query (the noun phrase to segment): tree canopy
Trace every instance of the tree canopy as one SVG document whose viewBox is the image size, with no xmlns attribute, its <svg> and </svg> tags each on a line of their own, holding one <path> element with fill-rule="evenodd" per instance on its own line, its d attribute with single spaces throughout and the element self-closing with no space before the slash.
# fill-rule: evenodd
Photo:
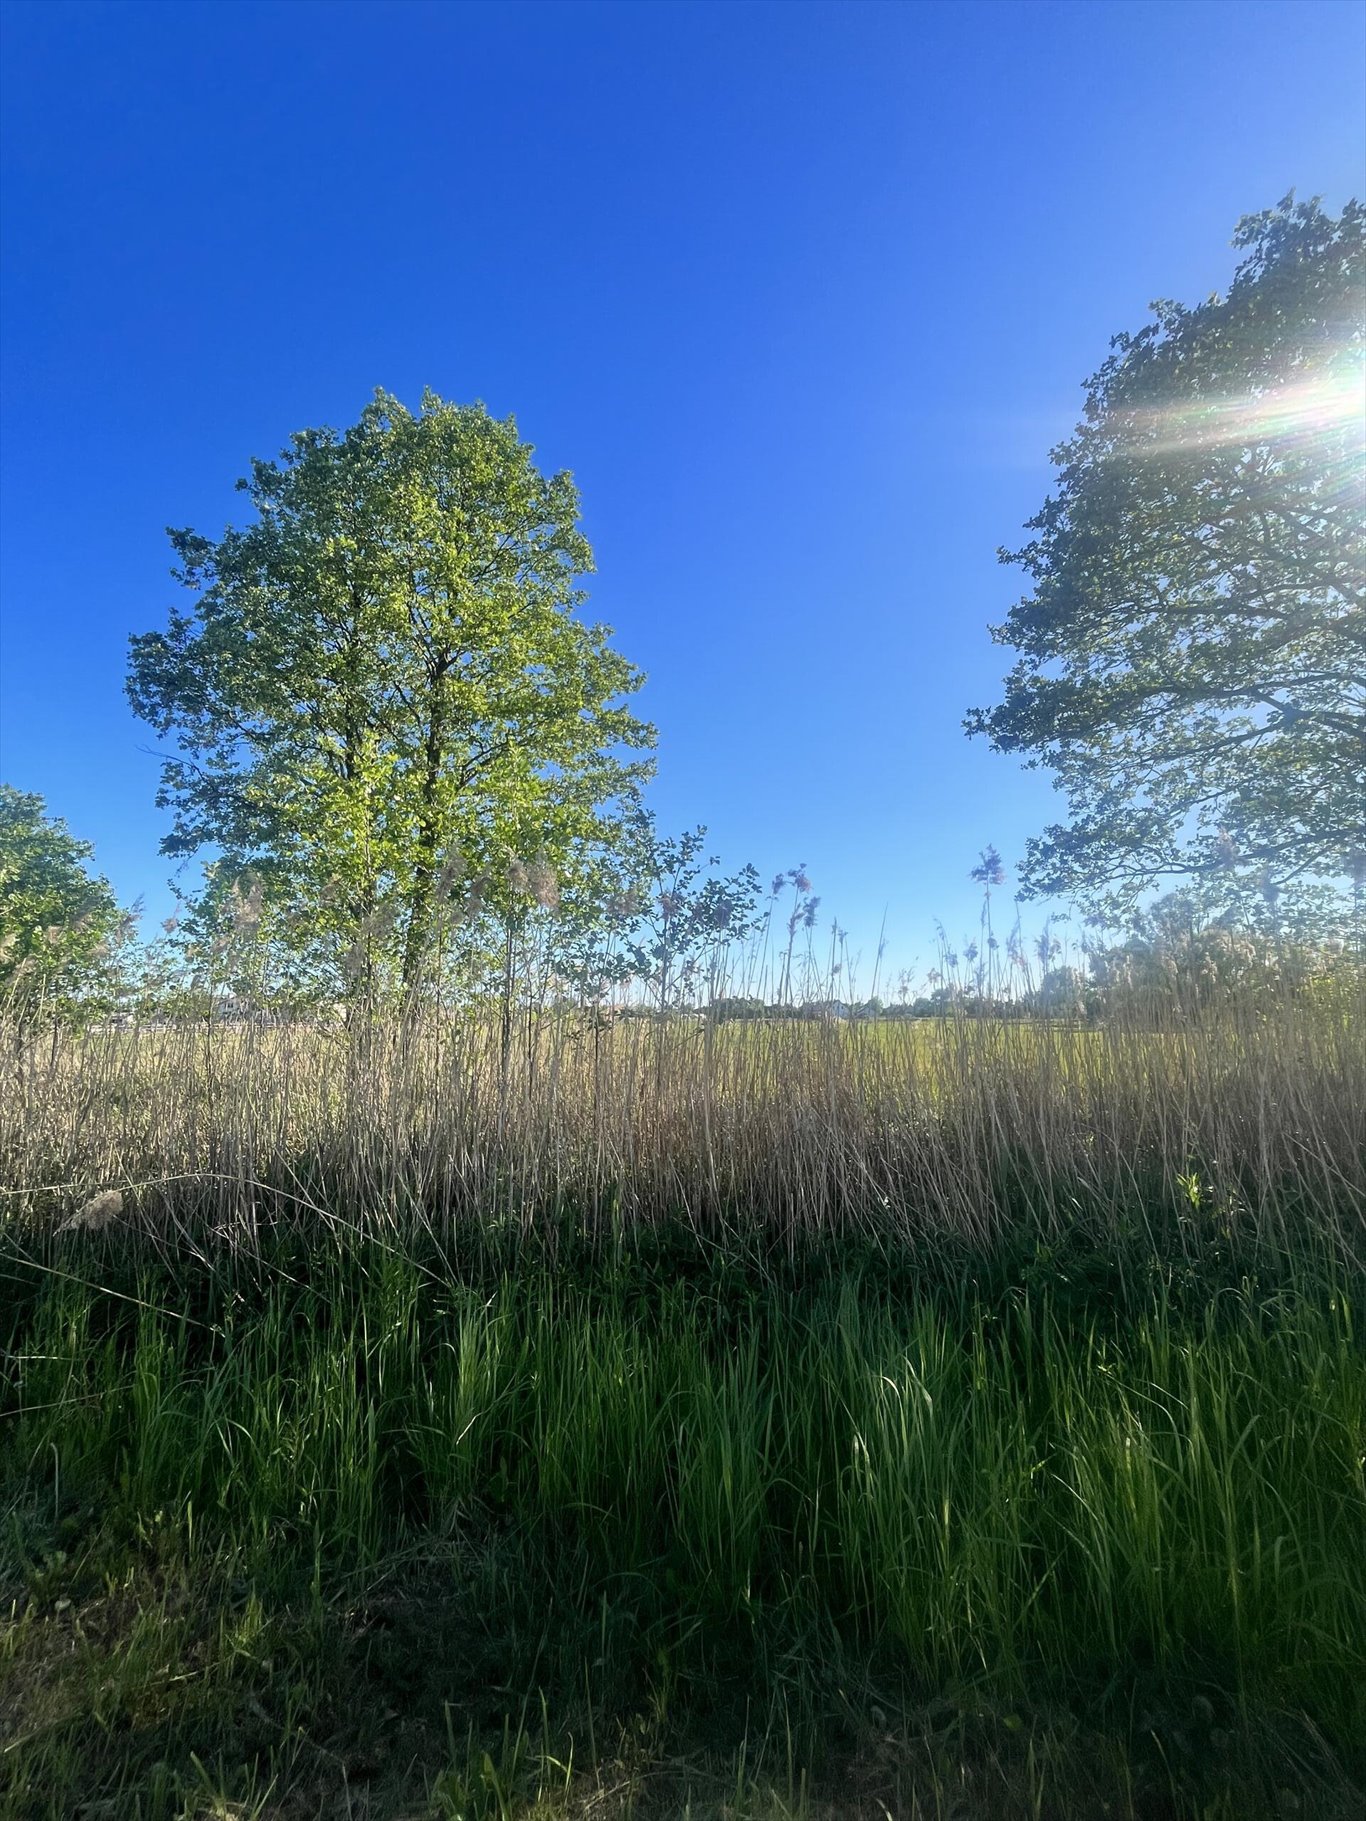
<svg viewBox="0 0 1366 1821">
<path fill-rule="evenodd" d="M 0 999 L 24 1012 L 41 1005 L 58 1010 L 69 1009 L 105 981 L 107 966 L 125 928 L 125 918 L 106 879 L 89 873 L 90 845 L 73 837 L 62 820 L 47 816 L 43 797 L 0 783 Z"/>
<path fill-rule="evenodd" d="M 1148 326 L 1114 338 L 1110 356 L 1088 383 L 1083 423 L 1055 452 L 1056 489 L 1030 524 L 1032 541 L 1001 559 L 1022 566 L 1032 586 L 993 635 L 1020 653 L 999 706 L 969 715 L 968 730 L 1053 771 L 1071 815 L 1030 842 L 1022 879 L 1026 893 L 1075 893 L 1129 904 L 1163 875 L 1255 874 L 1270 892 L 1310 878 L 1338 878 L 1366 866 L 1366 391 L 1366 212 L 1354 201 L 1337 218 L 1289 196 L 1276 208 L 1241 221 L 1233 242 L 1244 254 L 1228 291 L 1194 307 L 1159 301 Z"/>
<path fill-rule="evenodd" d="M 420 986 L 450 893 L 476 878 L 482 904 L 515 890 L 518 866 L 556 874 L 595 840 L 647 771 L 654 731 L 624 706 L 643 678 L 610 644 L 610 629 L 577 618 L 592 561 L 571 476 L 539 473 L 514 421 L 426 394 L 416 415 L 381 391 L 349 431 L 300 431 L 277 461 L 255 461 L 242 488 L 254 517 L 214 541 L 187 529 L 169 533 L 194 605 L 133 640 L 128 688 L 134 709 L 176 748 L 164 758 L 159 803 L 174 813 L 164 853 L 211 855 L 210 895 L 240 925 L 243 916 L 339 978 Z"/>
</svg>

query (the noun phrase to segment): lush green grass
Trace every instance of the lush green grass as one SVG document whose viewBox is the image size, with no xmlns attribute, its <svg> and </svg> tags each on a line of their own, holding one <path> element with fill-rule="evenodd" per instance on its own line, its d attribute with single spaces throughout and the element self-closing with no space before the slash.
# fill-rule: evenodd
<svg viewBox="0 0 1366 1821">
<path fill-rule="evenodd" d="M 1087 1252 L 949 1258 L 820 1244 L 775 1260 L 653 1235 L 617 1245 L 511 1249 L 486 1240 L 455 1258 L 432 1242 L 305 1244 L 296 1233 L 256 1258 L 201 1264 L 92 1237 L 36 1264 L 11 1253 L 4 1462 L 9 1503 L 0 1788 L 21 1813 L 89 1813 L 324 1812 L 515 1814 L 540 1793 L 544 1812 L 781 1812 L 1143 1813 L 1350 1812 L 1366 1734 L 1366 1370 L 1347 1284 L 1290 1262 L 1237 1283 L 1216 1250 L 1207 1275 L 1179 1278 Z"/>
</svg>

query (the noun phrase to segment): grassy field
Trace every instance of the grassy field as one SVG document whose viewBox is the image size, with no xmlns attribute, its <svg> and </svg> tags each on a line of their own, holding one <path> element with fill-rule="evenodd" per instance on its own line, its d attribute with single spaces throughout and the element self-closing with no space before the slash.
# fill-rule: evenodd
<svg viewBox="0 0 1366 1821">
<path fill-rule="evenodd" d="M 541 1019 L 510 1047 L 483 1027 L 120 1031 L 6 1041 L 0 1143 L 4 1172 L 0 1585 L 0 1810 L 26 1816 L 1189 1816 L 1359 1815 L 1366 1781 L 1366 1231 L 1366 1008 L 1350 997 L 1155 1030 L 1035 1026 L 665 1027 Z"/>
</svg>

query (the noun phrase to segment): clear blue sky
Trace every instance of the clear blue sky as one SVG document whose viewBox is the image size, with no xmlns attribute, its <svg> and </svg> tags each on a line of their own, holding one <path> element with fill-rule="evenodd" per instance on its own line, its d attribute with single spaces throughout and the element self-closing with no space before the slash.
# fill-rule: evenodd
<svg viewBox="0 0 1366 1821">
<path fill-rule="evenodd" d="M 174 603 L 165 525 L 216 532 L 240 506 L 232 481 L 298 427 L 352 422 L 377 384 L 415 404 L 424 386 L 516 416 L 543 463 L 575 471 L 599 565 L 591 607 L 651 678 L 642 705 L 661 730 L 655 804 L 668 827 L 706 820 L 725 859 L 771 870 L 805 860 L 824 902 L 871 950 L 885 903 L 896 959 L 931 958 L 936 914 L 956 933 L 976 920 L 968 869 L 988 840 L 1011 862 L 1057 804 L 1048 783 L 961 735 L 964 709 L 994 699 L 1008 656 L 987 637 L 1019 586 L 994 560 L 1048 490 L 1047 449 L 1077 414 L 1081 381 L 1156 295 L 1198 299 L 1228 279 L 1234 221 L 1296 189 L 1338 206 L 1362 186 L 1366 12 L 1353 0 L 1237 3 L 622 5 L 39 4 L 4 6 L 4 424 L 0 776 L 38 792 L 87 839 L 121 894 L 168 909 L 150 738 L 122 698 L 126 641 Z"/>
</svg>

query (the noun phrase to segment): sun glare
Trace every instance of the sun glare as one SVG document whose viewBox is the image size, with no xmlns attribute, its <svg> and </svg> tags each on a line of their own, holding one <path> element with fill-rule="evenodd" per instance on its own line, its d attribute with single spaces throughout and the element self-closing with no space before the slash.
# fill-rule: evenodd
<svg viewBox="0 0 1366 1821">
<path fill-rule="evenodd" d="M 1355 430 L 1346 452 L 1358 462 L 1366 447 L 1366 361 L 1358 358 L 1328 371 L 1272 389 L 1199 402 L 1136 415 L 1132 421 L 1143 439 L 1144 454 L 1192 453 L 1208 449 L 1266 445 L 1308 451 L 1318 444 L 1337 443 L 1343 431 Z M 1331 456 L 1340 462 L 1344 451 L 1335 446 Z"/>
</svg>

